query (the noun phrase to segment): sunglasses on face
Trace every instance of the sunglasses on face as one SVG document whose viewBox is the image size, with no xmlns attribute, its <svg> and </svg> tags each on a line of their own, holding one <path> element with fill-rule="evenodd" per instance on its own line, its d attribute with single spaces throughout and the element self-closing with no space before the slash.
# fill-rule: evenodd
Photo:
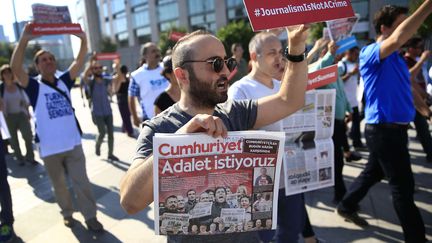
<svg viewBox="0 0 432 243">
<path fill-rule="evenodd" d="M 96 66 L 92 68 L 95 70 L 99 70 L 103 68 L 101 67 Z"/>
<path fill-rule="evenodd" d="M 217 73 L 221 72 L 224 66 L 225 63 L 230 72 L 231 72 L 235 69 L 237 65 L 237 60 L 236 62 L 235 58 L 222 59 L 221 57 L 215 57 L 215 58 L 204 60 L 203 61 L 199 60 L 188 60 L 183 62 L 183 64 L 193 62 L 203 62 L 208 63 L 212 65 L 212 69 Z"/>
</svg>

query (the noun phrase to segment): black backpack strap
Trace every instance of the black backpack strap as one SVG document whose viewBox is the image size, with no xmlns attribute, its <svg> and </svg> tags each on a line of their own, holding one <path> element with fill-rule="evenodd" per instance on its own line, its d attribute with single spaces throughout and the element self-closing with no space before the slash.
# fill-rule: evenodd
<svg viewBox="0 0 432 243">
<path fill-rule="evenodd" d="M 50 83 L 45 80 L 41 79 L 41 82 L 45 84 L 55 90 L 59 93 L 64 96 L 70 105 L 73 111 L 73 114 L 79 131 L 81 136 L 83 133 L 81 127 L 77 118 L 76 119 L 75 111 L 73 107 L 70 99 L 66 93 L 62 90 L 58 88 L 55 84 Z"/>
</svg>

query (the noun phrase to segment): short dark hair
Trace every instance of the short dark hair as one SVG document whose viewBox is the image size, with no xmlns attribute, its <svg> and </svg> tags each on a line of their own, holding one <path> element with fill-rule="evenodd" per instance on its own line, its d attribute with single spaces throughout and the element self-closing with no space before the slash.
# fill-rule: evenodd
<svg viewBox="0 0 432 243">
<path fill-rule="evenodd" d="M 163 70 L 161 71 L 161 75 L 165 77 L 166 79 L 170 81 L 167 77 L 167 76 L 165 75 L 173 72 L 172 65 L 172 60 L 171 56 L 165 56 L 163 59 Z"/>
<path fill-rule="evenodd" d="M 412 48 L 419 47 L 417 46 L 421 43 L 423 43 L 423 39 L 419 37 L 413 37 L 407 41 L 404 45 L 404 47 L 408 48 Z"/>
<path fill-rule="evenodd" d="M 193 47 L 192 47 L 186 43 L 199 36 L 213 36 L 210 32 L 203 30 L 198 30 L 186 35 L 179 40 L 175 45 L 173 48 L 172 53 L 172 60 L 173 68 L 179 67 L 183 66 L 184 62 L 184 61 L 192 59 L 193 55 Z"/>
<path fill-rule="evenodd" d="M 177 196 L 173 195 L 171 195 L 167 197 L 165 201 L 166 204 L 168 201 L 168 199 L 172 198 L 177 199 Z"/>
<path fill-rule="evenodd" d="M 231 47 L 231 51 L 233 55 L 235 51 L 236 51 L 237 47 L 242 47 L 241 43 L 233 43 Z"/>
<path fill-rule="evenodd" d="M 375 14 L 373 23 L 374 23 L 375 30 L 378 35 L 381 35 L 381 26 L 383 25 L 387 27 L 391 27 L 394 22 L 399 15 L 408 13 L 408 9 L 409 8 L 392 5 L 385 5 L 378 11 Z"/>
</svg>

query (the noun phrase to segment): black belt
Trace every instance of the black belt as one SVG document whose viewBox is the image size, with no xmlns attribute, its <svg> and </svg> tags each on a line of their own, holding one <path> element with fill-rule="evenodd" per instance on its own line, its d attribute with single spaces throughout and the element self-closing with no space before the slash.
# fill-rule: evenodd
<svg viewBox="0 0 432 243">
<path fill-rule="evenodd" d="M 366 124 L 366 127 L 370 127 L 379 128 L 396 129 L 408 129 L 409 124 L 405 124 L 391 123 L 380 123 L 376 124 Z"/>
</svg>

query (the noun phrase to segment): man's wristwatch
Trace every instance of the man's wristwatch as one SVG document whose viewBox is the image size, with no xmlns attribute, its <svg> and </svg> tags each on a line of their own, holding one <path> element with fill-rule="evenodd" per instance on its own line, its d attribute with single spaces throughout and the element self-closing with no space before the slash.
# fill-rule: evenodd
<svg viewBox="0 0 432 243">
<path fill-rule="evenodd" d="M 297 55 L 290 55 L 289 52 L 288 47 L 286 47 L 284 53 L 284 57 L 288 60 L 292 62 L 300 62 L 304 61 L 307 57 L 306 49 L 303 54 Z"/>
</svg>

